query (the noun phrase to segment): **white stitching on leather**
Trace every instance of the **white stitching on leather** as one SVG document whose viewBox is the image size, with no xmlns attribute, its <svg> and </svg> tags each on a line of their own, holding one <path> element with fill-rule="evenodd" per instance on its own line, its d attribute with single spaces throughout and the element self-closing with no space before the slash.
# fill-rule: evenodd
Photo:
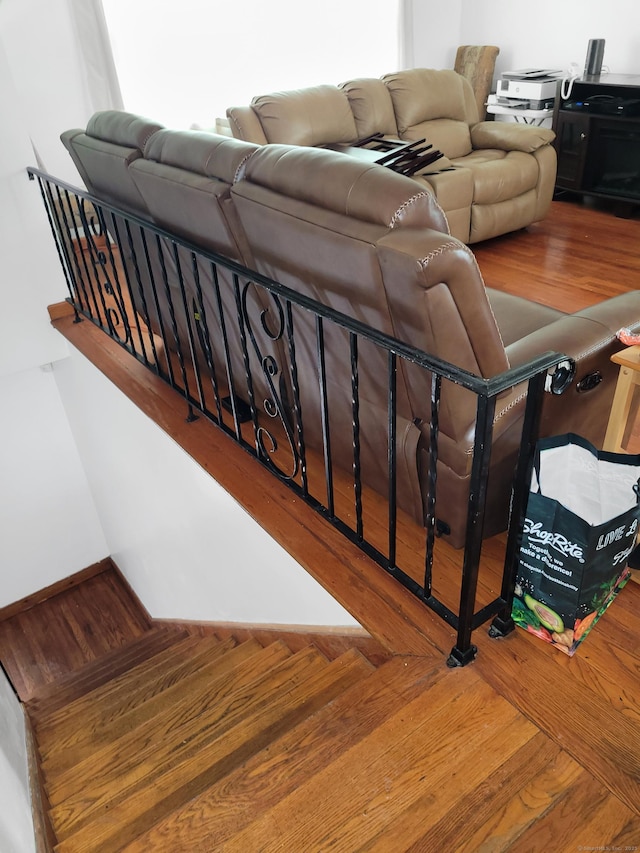
<svg viewBox="0 0 640 853">
<path fill-rule="evenodd" d="M 393 229 L 396 223 L 406 209 L 412 204 L 418 200 L 425 197 L 432 197 L 432 193 L 425 191 L 423 191 L 413 196 L 400 206 L 396 211 L 392 217 L 389 224 L 389 228 Z"/>
<path fill-rule="evenodd" d="M 440 245 L 437 249 L 433 251 L 419 261 L 421 267 L 426 268 L 430 261 L 447 251 L 455 249 L 462 249 L 471 257 L 486 293 L 486 286 L 476 258 L 473 252 L 467 245 L 460 242 L 449 241 Z M 487 294 L 487 303 L 492 316 L 503 348 L 507 359 L 507 363 L 509 366 L 509 360 L 506 354 L 506 349 L 490 300 Z"/>
<path fill-rule="evenodd" d="M 524 399 L 528 396 L 526 392 L 521 394 L 517 397 L 512 400 L 509 404 L 498 413 L 494 416 L 493 423 L 495 424 L 506 414 Z"/>
<path fill-rule="evenodd" d="M 433 259 L 448 251 L 460 248 L 466 248 L 461 244 L 450 241 L 442 244 L 436 249 L 431 252 L 426 256 L 418 260 L 421 267 L 425 268 Z"/>
<path fill-rule="evenodd" d="M 148 135 L 144 139 L 143 146 L 139 149 L 144 152 L 144 150 L 150 138 L 157 133 L 159 130 L 166 129 L 162 127 L 156 126 L 152 128 L 154 129 L 149 128 Z"/>
<path fill-rule="evenodd" d="M 240 176 L 243 169 L 246 163 L 251 157 L 255 152 L 250 150 L 243 158 L 239 164 L 234 175 L 233 184 L 240 180 Z"/>
</svg>

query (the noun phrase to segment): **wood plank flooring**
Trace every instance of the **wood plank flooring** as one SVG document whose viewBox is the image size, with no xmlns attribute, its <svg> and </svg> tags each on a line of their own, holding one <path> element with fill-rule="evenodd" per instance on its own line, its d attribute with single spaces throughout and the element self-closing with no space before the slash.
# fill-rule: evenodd
<svg viewBox="0 0 640 853">
<path fill-rule="evenodd" d="M 23 677 L 32 694 L 26 705 L 34 724 L 58 851 L 117 853 L 244 851 L 380 851 L 570 851 L 589 846 L 633 846 L 640 834 L 640 752 L 638 696 L 640 654 L 633 640 L 640 628 L 640 586 L 625 589 L 572 660 L 521 631 L 498 642 L 481 633 L 479 659 L 464 669 L 448 669 L 441 657 L 393 655 L 370 640 L 371 664 L 358 649 L 348 650 L 335 638 L 330 658 L 315 647 L 315 636 L 299 637 L 291 649 L 275 632 L 240 630 L 236 638 L 231 627 L 150 626 L 141 637 L 130 615 L 135 605 L 111 595 L 119 573 L 107 569 L 92 582 L 92 597 L 110 625 L 121 623 L 122 652 L 129 655 L 129 666 L 108 674 L 110 651 L 101 660 L 85 645 L 86 664 L 80 663 L 71 637 L 100 633 L 100 624 L 79 616 L 70 632 L 49 616 L 61 611 L 74 614 L 79 590 L 72 588 L 0 623 L 0 657 L 12 677 L 35 666 L 27 647 L 23 661 L 15 645 L 14 622 L 50 623 L 50 653 L 62 670 L 60 698 L 49 681 Z M 134 651 L 147 635 L 146 654 Z"/>
<path fill-rule="evenodd" d="M 476 662 L 463 669 L 447 669 L 443 657 L 452 644 L 452 631 L 361 555 L 333 538 L 332 530 L 301 509 L 293 527 L 286 496 L 275 489 L 274 518 L 283 540 L 365 625 L 374 638 L 368 657 L 364 639 L 352 653 L 340 688 L 311 703 L 309 714 L 293 712 L 297 702 L 305 702 L 304 680 L 280 691 L 290 696 L 290 725 L 276 726 L 266 740 L 258 733 L 262 712 L 251 715 L 250 695 L 259 696 L 255 666 L 267 648 L 276 672 L 297 654 L 310 665 L 309 678 L 319 684 L 330 661 L 344 660 L 349 638 L 308 650 L 314 638 L 286 638 L 224 626 L 220 632 L 151 625 L 110 568 L 89 580 L 90 593 L 75 586 L 0 621 L 0 659 L 34 717 L 60 850 L 178 853 L 182 851 L 285 851 L 289 853 L 439 851 L 573 851 L 581 849 L 638 849 L 640 832 L 640 585 L 628 583 L 572 659 L 520 630 L 501 640 L 492 640 L 482 628 L 473 636 L 480 650 Z M 638 286 L 640 223 L 585 205 L 555 201 L 549 218 L 523 232 L 473 247 L 486 282 L 570 310 Z M 249 462 L 214 448 L 208 457 L 191 437 L 199 424 L 184 426 L 184 414 L 154 397 L 155 415 L 188 443 L 202 465 L 231 480 Z M 198 675 L 197 648 L 202 659 L 230 656 L 222 684 L 237 679 L 238 692 L 207 698 L 208 677 Z M 194 724 L 201 712 L 209 727 L 235 721 L 248 735 L 237 742 L 238 760 L 230 759 L 234 747 L 215 747 Z M 177 708 L 178 681 L 194 677 L 195 716 Z M 503 540 L 490 542 L 483 580 L 491 588 Z M 184 724 L 185 753 L 174 753 L 165 740 Z M 163 674 L 162 661 L 170 656 L 169 645 L 177 649 L 171 677 Z M 255 474 L 247 501 L 255 505 L 261 474 Z M 203 633 L 215 636 L 216 650 L 203 651 Z M 276 711 L 263 721 L 267 730 L 283 716 Z M 129 659 L 125 668 L 114 663 L 117 648 Z M 132 691 L 120 692 L 129 672 L 134 672 Z M 135 767 L 152 781 L 144 793 Z M 440 559 L 455 567 L 457 557 L 443 550 Z M 150 763 L 156 751 L 165 758 L 161 769 Z M 248 711 L 246 729 L 237 709 Z M 172 763 L 182 775 L 166 776 Z M 139 650 L 149 635 L 147 654 Z M 255 750 L 238 745 L 253 740 Z M 130 383 L 127 393 L 142 396 Z"/>
</svg>

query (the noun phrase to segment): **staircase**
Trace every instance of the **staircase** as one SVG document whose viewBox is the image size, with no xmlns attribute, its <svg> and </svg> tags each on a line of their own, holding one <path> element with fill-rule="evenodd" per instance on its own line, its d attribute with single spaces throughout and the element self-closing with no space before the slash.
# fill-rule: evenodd
<svg viewBox="0 0 640 853">
<path fill-rule="evenodd" d="M 376 656 L 369 660 L 355 647 L 330 656 L 313 643 L 293 650 L 283 639 L 259 642 L 257 638 L 217 635 L 197 636 L 181 630 L 157 628 L 40 692 L 26 703 L 39 752 L 44 802 L 49 814 L 52 846 L 56 853 L 119 853 L 126 849 L 173 851 L 179 847 L 143 838 L 155 825 L 166 821 L 197 797 L 252 761 L 254 768 L 270 763 L 273 744 L 288 736 L 296 741 L 316 727 L 314 717 L 324 711 L 324 719 L 331 719 L 331 705 L 347 693 L 350 703 L 359 688 L 378 672 Z M 219 849 L 212 839 L 199 850 Z M 375 693 L 382 686 L 371 683 L 366 689 Z"/>
</svg>

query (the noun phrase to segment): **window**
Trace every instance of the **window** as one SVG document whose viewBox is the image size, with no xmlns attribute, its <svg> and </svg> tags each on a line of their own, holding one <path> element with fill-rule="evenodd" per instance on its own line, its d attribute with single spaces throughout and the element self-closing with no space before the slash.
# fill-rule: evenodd
<svg viewBox="0 0 640 853">
<path fill-rule="evenodd" d="M 102 0 L 109 31 L 125 109 L 151 117 L 173 128 L 214 127 L 216 118 L 224 118 L 227 106 L 248 104 L 253 96 L 283 89 L 293 89 L 323 83 L 338 83 L 355 77 L 378 76 L 399 69 L 400 0 L 326 0 L 317 6 L 291 0 L 246 0 L 240 3 L 224 3 L 219 0 L 179 0 L 174 11 L 155 0 Z"/>
</svg>

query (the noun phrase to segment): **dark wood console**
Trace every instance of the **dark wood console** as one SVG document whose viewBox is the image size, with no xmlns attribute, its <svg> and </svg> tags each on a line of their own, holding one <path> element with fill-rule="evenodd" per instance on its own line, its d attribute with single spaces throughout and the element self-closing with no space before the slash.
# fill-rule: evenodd
<svg viewBox="0 0 640 853">
<path fill-rule="evenodd" d="M 559 93 L 554 112 L 553 125 L 556 135 L 555 144 L 558 156 L 557 189 L 640 204 L 640 75 L 603 74 L 574 80 L 570 92 Z"/>
</svg>

